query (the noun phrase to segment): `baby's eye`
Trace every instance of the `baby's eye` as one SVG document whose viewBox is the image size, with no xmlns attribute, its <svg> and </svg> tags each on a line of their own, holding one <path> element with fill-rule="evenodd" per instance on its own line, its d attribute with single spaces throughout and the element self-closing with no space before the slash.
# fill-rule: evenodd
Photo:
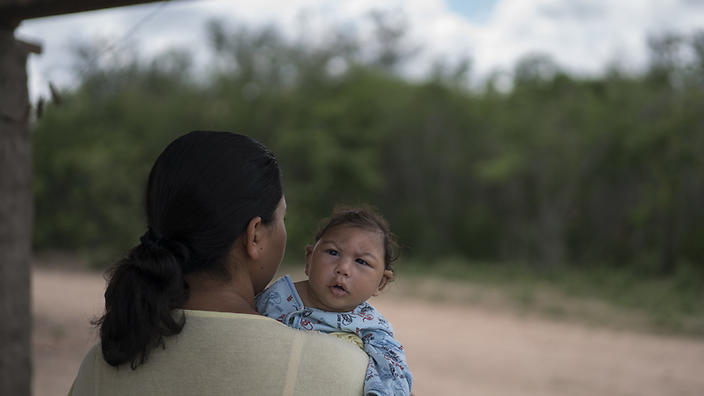
<svg viewBox="0 0 704 396">
<path fill-rule="evenodd" d="M 364 260 L 360 258 L 356 259 L 356 262 L 363 265 L 369 266 L 370 264 Z"/>
<path fill-rule="evenodd" d="M 331 255 L 334 256 L 338 256 L 339 254 L 339 252 L 337 250 L 333 249 L 327 249 L 326 252 Z"/>
</svg>

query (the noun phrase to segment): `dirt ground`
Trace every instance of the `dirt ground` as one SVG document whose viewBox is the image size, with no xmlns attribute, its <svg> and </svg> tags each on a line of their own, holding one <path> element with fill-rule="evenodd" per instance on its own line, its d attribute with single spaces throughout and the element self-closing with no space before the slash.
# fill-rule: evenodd
<svg viewBox="0 0 704 396">
<path fill-rule="evenodd" d="M 419 396 L 460 395 L 534 396 L 563 395 L 704 396 L 704 341 L 653 335 L 568 322 L 558 322 L 508 309 L 502 309 L 479 303 L 442 303 L 407 297 L 407 293 L 396 293 L 392 291 L 372 301 L 393 325 L 398 339 L 404 344 L 414 379 L 414 394 Z M 43 396 L 66 395 L 84 354 L 96 340 L 96 334 L 88 323 L 101 311 L 104 282 L 100 274 L 62 270 L 33 269 L 33 321 L 34 394 Z M 403 290 L 402 283 L 393 286 Z"/>
</svg>

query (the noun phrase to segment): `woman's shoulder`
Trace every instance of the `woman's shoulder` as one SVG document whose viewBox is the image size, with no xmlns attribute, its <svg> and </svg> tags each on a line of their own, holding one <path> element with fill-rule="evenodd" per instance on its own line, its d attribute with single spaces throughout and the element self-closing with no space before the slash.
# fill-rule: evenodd
<svg viewBox="0 0 704 396">
<path fill-rule="evenodd" d="M 102 359 L 101 344 L 99 343 L 95 345 L 88 351 L 81 364 L 77 376 L 74 380 L 68 393 L 68 396 L 74 396 L 89 395 L 95 387 L 95 370 L 98 359 Z"/>
</svg>

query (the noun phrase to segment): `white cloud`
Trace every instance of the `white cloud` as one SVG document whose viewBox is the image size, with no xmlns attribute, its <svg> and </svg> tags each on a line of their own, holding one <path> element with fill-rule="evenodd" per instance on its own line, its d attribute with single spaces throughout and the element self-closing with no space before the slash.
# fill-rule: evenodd
<svg viewBox="0 0 704 396">
<path fill-rule="evenodd" d="M 669 31 L 689 33 L 696 29 L 704 29 L 704 0 L 498 0 L 488 18 L 481 22 L 473 22 L 450 9 L 443 0 L 362 0 L 341 2 L 330 0 L 289 0 L 283 5 L 279 0 L 261 0 L 255 3 L 244 1 L 203 0 L 195 2 L 179 2 L 159 3 L 47 18 L 23 22 L 17 31 L 18 36 L 38 39 L 44 43 L 44 55 L 30 59 L 30 90 L 33 97 L 46 93 L 48 79 L 64 86 L 71 84 L 71 69 L 70 44 L 78 40 L 101 39 L 120 45 L 136 41 L 145 55 L 155 54 L 173 46 L 185 47 L 195 51 L 203 58 L 207 47 L 204 31 L 204 22 L 215 17 L 229 23 L 253 26 L 272 24 L 289 37 L 304 37 L 308 40 L 324 40 L 331 27 L 353 32 L 369 40 L 370 23 L 367 17 L 371 10 L 378 9 L 404 14 L 409 26 L 407 41 L 419 45 L 423 51 L 405 70 L 411 75 L 419 75 L 427 70 L 432 59 L 442 58 L 449 62 L 468 57 L 473 59 L 475 75 L 485 75 L 494 68 L 511 69 L 516 60 L 530 53 L 539 52 L 549 54 L 557 63 L 571 72 L 591 74 L 598 73 L 609 63 L 614 61 L 632 70 L 639 70 L 647 60 L 646 36 Z M 142 18 L 149 18 L 134 31 L 129 40 L 122 39 Z"/>
<path fill-rule="evenodd" d="M 529 2 L 521 0 L 504 0 L 499 3 L 483 32 L 475 55 L 482 71 L 498 66 L 509 68 L 517 59 L 531 52 L 543 52 L 551 55 L 558 63 L 572 72 L 593 74 L 602 71 L 606 64 L 615 61 L 631 69 L 642 67 L 647 59 L 647 35 L 673 31 L 688 33 L 695 29 L 704 29 L 704 5 L 685 1 L 667 0 L 618 0 L 536 0 Z"/>
</svg>

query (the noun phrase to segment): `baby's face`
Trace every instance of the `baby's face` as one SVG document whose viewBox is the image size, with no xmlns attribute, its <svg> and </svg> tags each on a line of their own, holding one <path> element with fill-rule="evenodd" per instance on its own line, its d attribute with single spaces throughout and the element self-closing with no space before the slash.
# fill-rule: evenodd
<svg viewBox="0 0 704 396">
<path fill-rule="evenodd" d="M 385 269 L 384 256 L 383 237 L 382 233 L 353 226 L 341 225 L 327 230 L 315 245 L 306 247 L 306 273 L 309 278 L 309 288 L 312 300 L 309 305 L 322 310 L 340 312 L 350 311 L 355 307 L 372 296 L 378 294 L 392 276 L 392 272 Z"/>
</svg>

